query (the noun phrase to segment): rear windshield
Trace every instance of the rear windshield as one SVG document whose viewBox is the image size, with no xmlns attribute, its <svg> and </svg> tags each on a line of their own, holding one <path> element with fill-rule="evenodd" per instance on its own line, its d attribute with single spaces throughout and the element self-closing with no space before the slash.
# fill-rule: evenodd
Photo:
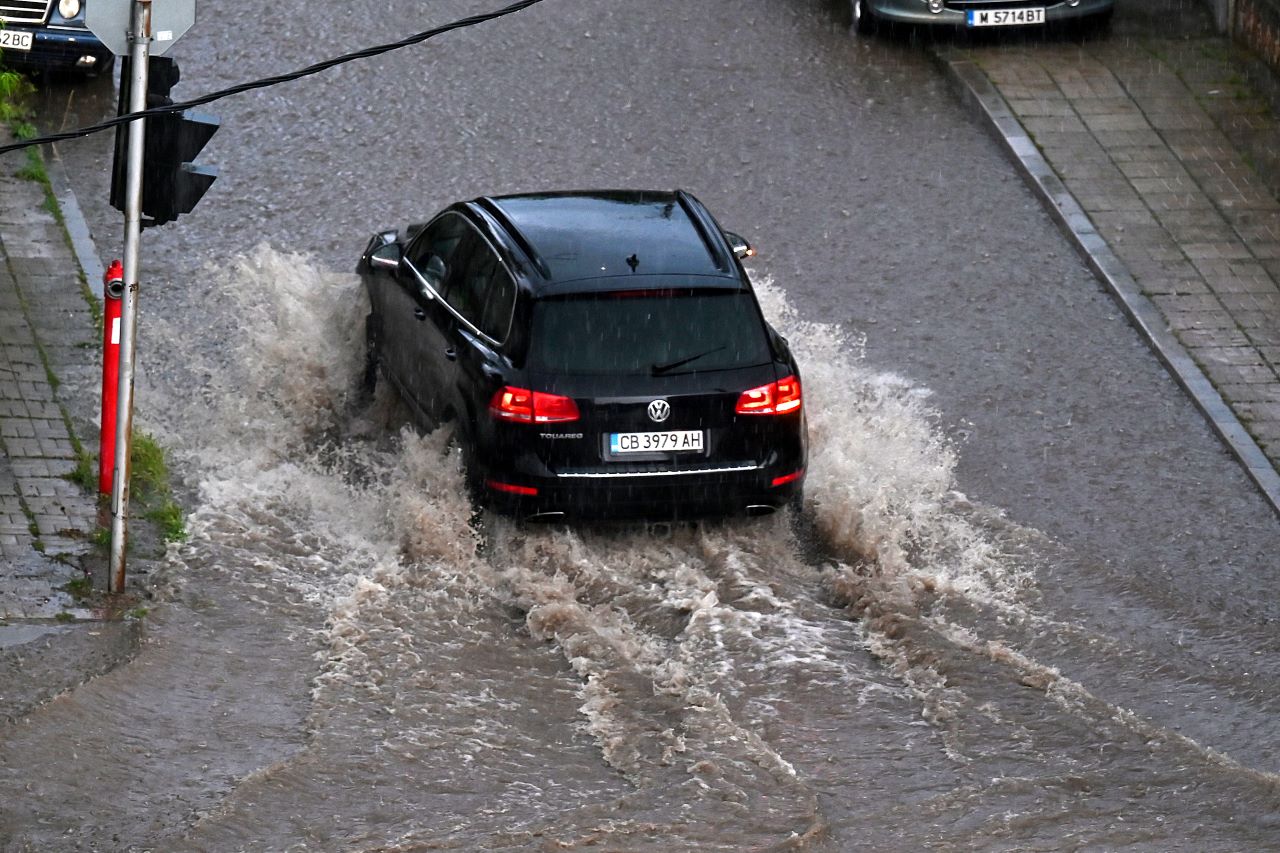
<svg viewBox="0 0 1280 853">
<path fill-rule="evenodd" d="M 771 357 L 765 331 L 752 295 L 748 292 L 692 290 L 648 290 L 579 294 L 541 300 L 535 304 L 528 365 L 532 369 L 563 373 L 675 375 L 681 373 L 721 370 L 767 363 Z"/>
</svg>

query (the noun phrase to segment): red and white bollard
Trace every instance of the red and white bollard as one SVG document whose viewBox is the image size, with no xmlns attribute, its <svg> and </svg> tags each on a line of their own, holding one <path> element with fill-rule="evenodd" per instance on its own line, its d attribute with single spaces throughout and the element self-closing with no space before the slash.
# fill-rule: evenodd
<svg viewBox="0 0 1280 853">
<path fill-rule="evenodd" d="M 120 260 L 113 260 L 104 274 L 104 315 L 103 319 L 104 337 L 102 397 L 99 466 L 99 489 L 102 494 L 111 495 L 115 453 L 117 409 L 117 393 L 118 389 L 123 285 L 123 267 Z"/>
</svg>

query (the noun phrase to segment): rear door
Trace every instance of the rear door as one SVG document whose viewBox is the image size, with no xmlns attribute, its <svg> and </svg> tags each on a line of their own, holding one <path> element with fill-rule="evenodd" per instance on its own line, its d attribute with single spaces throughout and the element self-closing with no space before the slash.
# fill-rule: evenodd
<svg viewBox="0 0 1280 853">
<path fill-rule="evenodd" d="M 459 416 L 477 417 L 485 410 L 492 395 L 501 385 L 506 365 L 499 351 L 509 332 L 516 294 L 514 280 L 491 245 L 477 232 L 471 231 L 465 239 L 461 253 L 467 260 L 449 281 L 445 298 L 455 315 L 446 332 L 448 343 L 443 379 L 455 389 L 455 409 Z"/>
</svg>

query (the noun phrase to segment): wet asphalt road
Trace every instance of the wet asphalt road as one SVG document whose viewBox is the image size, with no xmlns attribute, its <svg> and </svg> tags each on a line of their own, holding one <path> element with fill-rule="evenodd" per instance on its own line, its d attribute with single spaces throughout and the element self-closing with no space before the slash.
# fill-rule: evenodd
<svg viewBox="0 0 1280 853">
<path fill-rule="evenodd" d="M 968 495 L 1004 508 L 1017 520 L 1096 551 L 1101 559 L 1156 563 L 1181 562 L 1184 533 L 1199 519 L 1238 520 L 1242 530 L 1272 527 L 1251 489 L 1015 176 L 984 130 L 957 104 L 919 46 L 902 40 L 859 42 L 841 28 L 829 3 L 793 0 L 772 7 L 710 4 L 675 11 L 658 4 L 564 8 L 552 2 L 521 16 L 269 90 L 233 97 L 209 108 L 224 124 L 200 160 L 220 166 L 221 178 L 194 215 L 146 236 L 144 317 L 191 318 L 209 314 L 206 264 L 217 265 L 261 241 L 347 269 L 371 231 L 426 216 L 456 198 L 548 187 L 676 185 L 697 193 L 726 225 L 750 236 L 762 252 L 758 267 L 781 283 L 805 313 L 866 336 L 867 360 L 932 388 L 950 434 L 962 444 L 960 485 Z M 184 71 L 175 95 L 195 95 L 437 24 L 483 4 L 440 3 L 415 19 L 400 6 L 369 2 L 338 18 L 315 20 L 245 7 L 208 12 L 174 52 Z M 62 146 L 103 254 L 119 254 L 121 219 L 105 205 L 107 135 Z M 72 126 L 113 111 L 114 95 L 99 80 L 86 87 L 47 87 L 41 126 Z M 173 368 L 143 340 L 142 358 L 160 374 Z M 1174 471 L 1157 462 L 1173 457 L 1185 460 Z M 1250 536 L 1226 536 L 1248 552 Z"/>
<path fill-rule="evenodd" d="M 549 1 L 515 18 L 209 107 L 224 124 L 201 160 L 221 166 L 222 176 L 194 214 L 174 226 L 147 232 L 140 346 L 149 381 L 138 398 L 144 419 L 200 391 L 240 329 L 214 271 L 262 244 L 311 256 L 319 266 L 347 272 L 371 231 L 424 216 L 458 197 L 553 187 L 678 186 L 698 194 L 725 226 L 748 236 L 761 250 L 754 271 L 778 284 L 803 317 L 835 324 L 865 347 L 862 364 L 929 388 L 938 428 L 958 453 L 957 485 L 971 500 L 1044 535 L 1042 593 L 1078 626 L 1140 645 L 1156 661 L 1176 647 L 1243 696 L 1238 727 L 1223 731 L 1212 708 L 1172 708 L 1142 684 L 1151 661 L 1083 663 L 1046 638 L 1026 641 L 1046 663 L 1061 662 L 1111 700 L 1234 754 L 1250 753 L 1260 769 L 1280 771 L 1280 745 L 1265 727 L 1280 605 L 1274 599 L 1280 532 L 1269 508 L 1044 214 L 983 129 L 963 111 L 919 46 L 898 41 L 859 42 L 837 25 L 830 5 L 814 0 L 610 4 Z M 338 17 L 292 16 L 280 4 L 224 3 L 209 9 L 174 52 L 184 71 L 178 95 L 202 93 L 418 30 L 487 5 L 469 2 L 395 4 L 356 0 Z M 109 141 L 103 138 L 61 146 L 102 254 L 119 254 L 121 220 L 105 206 Z M 87 122 L 115 108 L 109 84 L 48 87 L 41 110 L 42 129 Z M 1266 654 L 1253 675 L 1237 664 Z"/>
</svg>

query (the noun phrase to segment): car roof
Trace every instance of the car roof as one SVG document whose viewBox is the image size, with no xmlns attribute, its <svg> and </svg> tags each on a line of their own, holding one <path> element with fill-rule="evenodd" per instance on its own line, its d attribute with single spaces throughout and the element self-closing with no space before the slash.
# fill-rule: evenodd
<svg viewBox="0 0 1280 853">
<path fill-rule="evenodd" d="M 500 226 L 533 262 L 543 279 L 534 289 L 543 293 L 617 288 L 619 276 L 627 278 L 629 287 L 669 286 L 672 277 L 696 280 L 699 286 L 742 287 L 728 246 L 707 210 L 689 194 L 679 191 L 602 190 L 549 192 L 485 197 L 472 202 Z"/>
</svg>

